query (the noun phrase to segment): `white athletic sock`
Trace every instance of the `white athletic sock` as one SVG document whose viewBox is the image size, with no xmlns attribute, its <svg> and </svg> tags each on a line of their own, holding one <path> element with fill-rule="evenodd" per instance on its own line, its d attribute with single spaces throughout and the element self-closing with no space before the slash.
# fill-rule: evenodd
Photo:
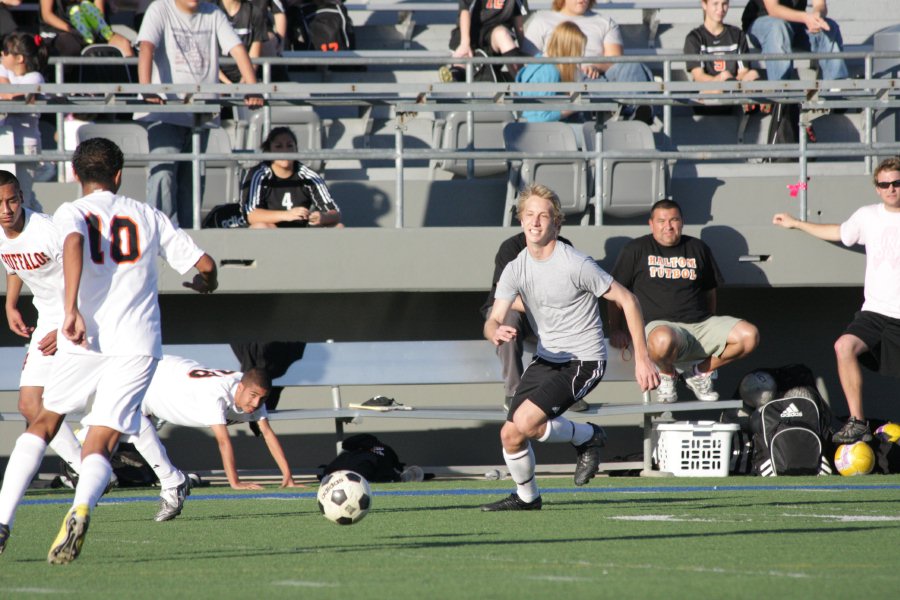
<svg viewBox="0 0 900 600">
<path fill-rule="evenodd" d="M 46 444 L 42 438 L 27 432 L 20 435 L 10 455 L 0 492 L 0 523 L 6 524 L 12 528 L 16 509 L 40 465 L 46 449 Z"/>
<path fill-rule="evenodd" d="M 529 442 L 527 449 L 513 454 L 508 454 L 504 449 L 503 456 L 511 477 L 515 482 L 517 486 L 517 494 L 522 501 L 529 502 L 535 500 L 539 495 L 538 489 L 535 477 L 535 467 L 536 463 L 533 451 Z"/>
<path fill-rule="evenodd" d="M 160 481 L 162 490 L 178 487 L 184 480 L 184 475 L 170 462 L 165 448 L 159 439 L 155 428 L 151 422 L 146 416 L 141 416 L 141 427 L 138 436 L 132 436 L 129 440 L 148 463 Z"/>
<path fill-rule="evenodd" d="M 56 435 L 51 441 L 49 445 L 51 449 L 77 473 L 81 472 L 81 445 L 68 424 L 63 421 Z"/>
<path fill-rule="evenodd" d="M 559 417 L 547 422 L 544 434 L 537 441 L 545 443 L 562 443 L 567 442 L 577 446 L 585 442 L 593 436 L 593 428 L 588 423 L 576 423 L 563 417 Z"/>
<path fill-rule="evenodd" d="M 82 459 L 82 470 L 75 491 L 73 506 L 87 504 L 92 510 L 109 483 L 112 472 L 112 468 L 109 461 L 101 454 L 93 453 Z"/>
</svg>

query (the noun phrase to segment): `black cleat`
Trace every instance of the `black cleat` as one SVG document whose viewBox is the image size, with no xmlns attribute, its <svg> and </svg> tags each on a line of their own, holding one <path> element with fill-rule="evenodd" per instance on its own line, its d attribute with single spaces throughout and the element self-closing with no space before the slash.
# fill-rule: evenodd
<svg viewBox="0 0 900 600">
<path fill-rule="evenodd" d="M 593 429 L 593 433 L 592 437 L 582 444 L 575 447 L 577 452 L 577 458 L 574 477 L 574 483 L 579 486 L 587 484 L 596 474 L 598 470 L 600 462 L 600 449 L 605 446 L 606 434 L 602 428 L 592 423 L 589 423 Z"/>
<path fill-rule="evenodd" d="M 530 502 L 526 502 L 520 499 L 516 493 L 512 493 L 508 497 L 498 501 L 480 506 L 481 510 L 486 512 L 501 511 L 526 510 L 540 510 L 542 507 L 542 500 L 540 496 Z"/>
<path fill-rule="evenodd" d="M 859 420 L 850 416 L 844 426 L 831 437 L 833 442 L 839 444 L 848 444 L 860 441 L 867 442 L 873 441 L 873 437 L 869 429 L 868 421 Z"/>
</svg>

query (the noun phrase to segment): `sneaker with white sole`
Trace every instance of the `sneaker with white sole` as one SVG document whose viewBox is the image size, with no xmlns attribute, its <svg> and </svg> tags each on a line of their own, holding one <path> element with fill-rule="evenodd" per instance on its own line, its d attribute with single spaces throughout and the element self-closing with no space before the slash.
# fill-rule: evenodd
<svg viewBox="0 0 900 600">
<path fill-rule="evenodd" d="M 690 390 L 695 394 L 697 400 L 704 401 L 717 401 L 720 395 L 714 390 L 713 385 L 714 371 L 706 373 L 697 370 L 695 365 L 691 376 L 685 377 L 685 383 Z"/>
<path fill-rule="evenodd" d="M 186 497 L 190 495 L 192 479 L 184 475 L 184 481 L 176 487 L 162 490 L 160 494 L 160 504 L 159 509 L 155 516 L 154 521 L 161 522 L 171 520 L 181 514 Z"/>
<path fill-rule="evenodd" d="M 90 510 L 88 504 L 81 504 L 70 509 L 65 517 L 60 530 L 48 554 L 48 563 L 53 564 L 67 564 L 75 560 L 80 553 L 90 523 Z"/>
<path fill-rule="evenodd" d="M 657 401 L 661 403 L 672 403 L 676 402 L 678 398 L 676 389 L 677 375 L 669 375 L 661 372 L 659 373 L 660 383 L 656 389 Z"/>
</svg>

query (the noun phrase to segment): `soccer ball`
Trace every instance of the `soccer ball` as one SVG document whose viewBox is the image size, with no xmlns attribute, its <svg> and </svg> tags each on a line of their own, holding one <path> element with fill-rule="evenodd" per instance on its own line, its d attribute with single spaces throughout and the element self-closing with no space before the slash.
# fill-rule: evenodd
<svg viewBox="0 0 900 600">
<path fill-rule="evenodd" d="M 900 425 L 889 422 L 879 427 L 875 431 L 875 435 L 882 440 L 892 443 L 897 443 L 900 438 Z"/>
<path fill-rule="evenodd" d="M 741 381 L 739 387 L 739 396 L 748 407 L 755 409 L 759 408 L 776 398 L 777 385 L 775 380 L 772 375 L 765 371 L 757 370 L 745 375 Z"/>
<path fill-rule="evenodd" d="M 365 478 L 355 472 L 343 470 L 328 474 L 322 480 L 317 495 L 318 506 L 321 513 L 329 520 L 340 525 L 349 525 L 357 522 L 365 517 L 371 507 L 371 493 L 369 485 Z"/>
<path fill-rule="evenodd" d="M 835 465 L 840 474 L 846 476 L 865 475 L 871 473 L 874 467 L 875 461 L 874 453 L 870 446 L 864 442 L 860 441 L 852 444 L 843 444 L 838 447 L 835 456 Z"/>
</svg>

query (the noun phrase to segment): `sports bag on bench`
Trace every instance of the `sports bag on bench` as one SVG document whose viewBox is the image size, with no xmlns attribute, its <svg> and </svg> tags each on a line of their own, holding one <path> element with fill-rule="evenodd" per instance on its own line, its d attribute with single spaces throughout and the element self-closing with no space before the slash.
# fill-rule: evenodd
<svg viewBox="0 0 900 600">
<path fill-rule="evenodd" d="M 751 416 L 751 427 L 754 435 L 753 472 L 761 476 L 802 475 L 832 474 L 830 459 L 831 450 L 829 442 L 831 417 L 830 413 L 813 388 L 802 387 L 791 390 L 782 398 L 773 400 L 756 410 Z"/>
<path fill-rule="evenodd" d="M 355 48 L 355 37 L 353 25 L 342 0 L 302 0 L 289 6 L 288 11 L 288 19 L 291 25 L 291 45 L 294 50 L 304 50 L 330 52 L 344 50 L 351 50 Z"/>
</svg>

